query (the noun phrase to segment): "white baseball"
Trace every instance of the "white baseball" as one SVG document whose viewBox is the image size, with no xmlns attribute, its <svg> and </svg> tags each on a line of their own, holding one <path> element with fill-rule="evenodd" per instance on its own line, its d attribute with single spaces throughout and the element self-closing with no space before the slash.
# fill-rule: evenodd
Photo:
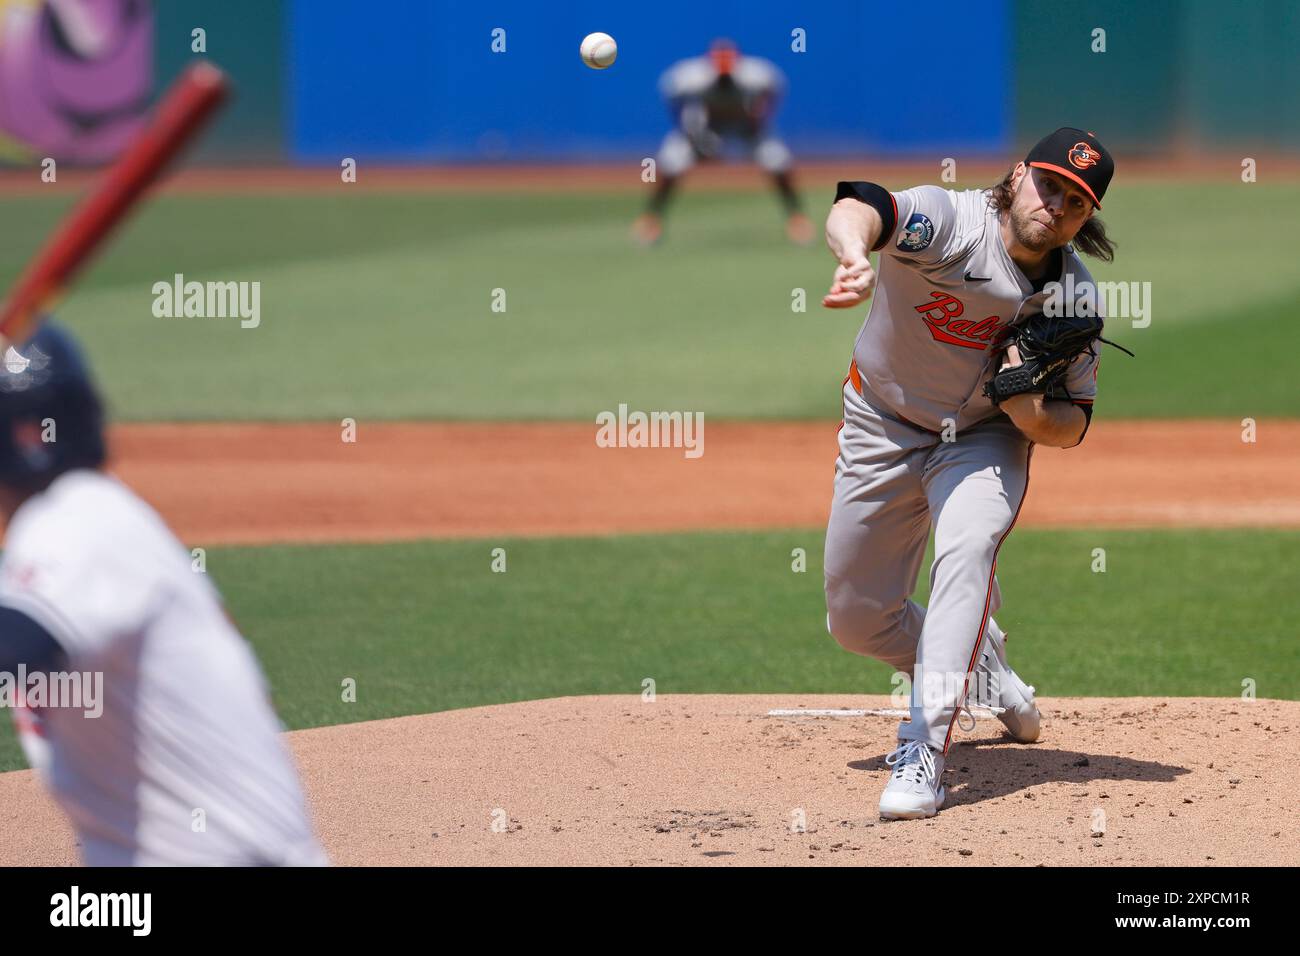
<svg viewBox="0 0 1300 956">
<path fill-rule="evenodd" d="M 615 62 L 617 55 L 617 45 L 614 39 L 606 33 L 596 32 L 588 35 L 583 39 L 580 48 L 580 54 L 585 64 L 594 69 L 606 69 Z"/>
</svg>

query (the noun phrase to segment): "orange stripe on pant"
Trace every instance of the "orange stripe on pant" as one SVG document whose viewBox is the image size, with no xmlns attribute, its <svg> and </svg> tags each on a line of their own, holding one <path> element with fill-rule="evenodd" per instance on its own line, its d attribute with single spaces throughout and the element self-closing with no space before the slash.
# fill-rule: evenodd
<svg viewBox="0 0 1300 956">
<path fill-rule="evenodd" d="M 860 396 L 862 392 L 860 373 L 857 368 L 855 360 L 851 360 L 850 370 L 848 374 L 841 384 L 841 391 L 844 385 L 852 381 L 855 390 Z M 837 429 L 837 435 L 845 426 L 845 422 L 843 418 Z"/>
</svg>

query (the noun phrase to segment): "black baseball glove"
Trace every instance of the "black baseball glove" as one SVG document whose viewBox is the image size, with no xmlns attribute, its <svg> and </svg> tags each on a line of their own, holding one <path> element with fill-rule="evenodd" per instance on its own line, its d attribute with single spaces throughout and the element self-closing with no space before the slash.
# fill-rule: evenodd
<svg viewBox="0 0 1300 956">
<path fill-rule="evenodd" d="M 1021 363 L 1005 368 L 995 374 L 984 386 L 983 393 L 996 405 L 1008 397 L 1029 392 L 1046 393 L 1064 379 L 1070 365 L 1085 353 L 1093 354 L 1094 343 L 1100 340 L 1132 355 L 1127 349 L 1101 337 L 1103 318 L 1095 315 L 1067 315 L 1050 317 L 1040 313 L 1027 318 L 1025 322 L 1013 328 L 1003 343 L 1006 347 L 1016 345 Z"/>
</svg>

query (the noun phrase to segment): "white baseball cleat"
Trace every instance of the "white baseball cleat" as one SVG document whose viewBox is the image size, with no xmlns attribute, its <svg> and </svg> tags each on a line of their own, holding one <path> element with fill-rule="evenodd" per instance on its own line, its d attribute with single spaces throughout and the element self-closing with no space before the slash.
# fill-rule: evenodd
<svg viewBox="0 0 1300 956">
<path fill-rule="evenodd" d="M 995 710 L 999 719 L 1018 742 L 1032 743 L 1038 740 L 1041 732 L 1041 717 L 1034 698 L 1035 688 L 1023 681 L 1010 666 L 1007 660 L 1004 640 L 993 639 L 990 634 L 981 653 L 979 667 L 986 677 L 988 694 L 993 700 L 981 700 L 977 694 L 976 702 Z"/>
<path fill-rule="evenodd" d="M 805 246 L 810 245 L 815 237 L 815 228 L 811 220 L 802 213 L 797 212 L 789 215 L 786 222 L 786 233 L 788 238 L 792 243 Z"/>
<path fill-rule="evenodd" d="M 633 223 L 631 232 L 633 241 L 643 246 L 651 246 L 657 244 L 663 236 L 663 225 L 661 217 L 654 213 L 647 212 L 639 216 Z"/>
<path fill-rule="evenodd" d="M 885 758 L 886 765 L 893 767 L 893 772 L 882 794 L 879 805 L 880 817 L 887 819 L 920 819 L 934 816 L 942 806 L 946 794 L 941 782 L 944 766 L 944 756 L 922 741 L 900 741 L 898 747 Z"/>
</svg>

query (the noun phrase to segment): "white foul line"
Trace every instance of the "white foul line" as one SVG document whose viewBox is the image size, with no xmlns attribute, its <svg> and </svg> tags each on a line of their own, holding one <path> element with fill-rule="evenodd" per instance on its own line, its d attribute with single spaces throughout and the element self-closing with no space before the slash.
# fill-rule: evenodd
<svg viewBox="0 0 1300 956">
<path fill-rule="evenodd" d="M 802 716 L 825 717 L 858 717 L 870 715 L 889 716 L 907 716 L 909 711 L 903 710 L 879 709 L 875 710 L 855 709 L 774 709 L 768 711 L 767 716 L 772 717 L 795 717 Z"/>
<path fill-rule="evenodd" d="M 885 708 L 877 709 L 772 709 L 767 712 L 768 717 L 856 717 L 869 716 L 906 717 L 910 715 L 910 710 Z M 993 719 L 997 714 L 977 709 L 972 715 L 978 719 Z"/>
</svg>

